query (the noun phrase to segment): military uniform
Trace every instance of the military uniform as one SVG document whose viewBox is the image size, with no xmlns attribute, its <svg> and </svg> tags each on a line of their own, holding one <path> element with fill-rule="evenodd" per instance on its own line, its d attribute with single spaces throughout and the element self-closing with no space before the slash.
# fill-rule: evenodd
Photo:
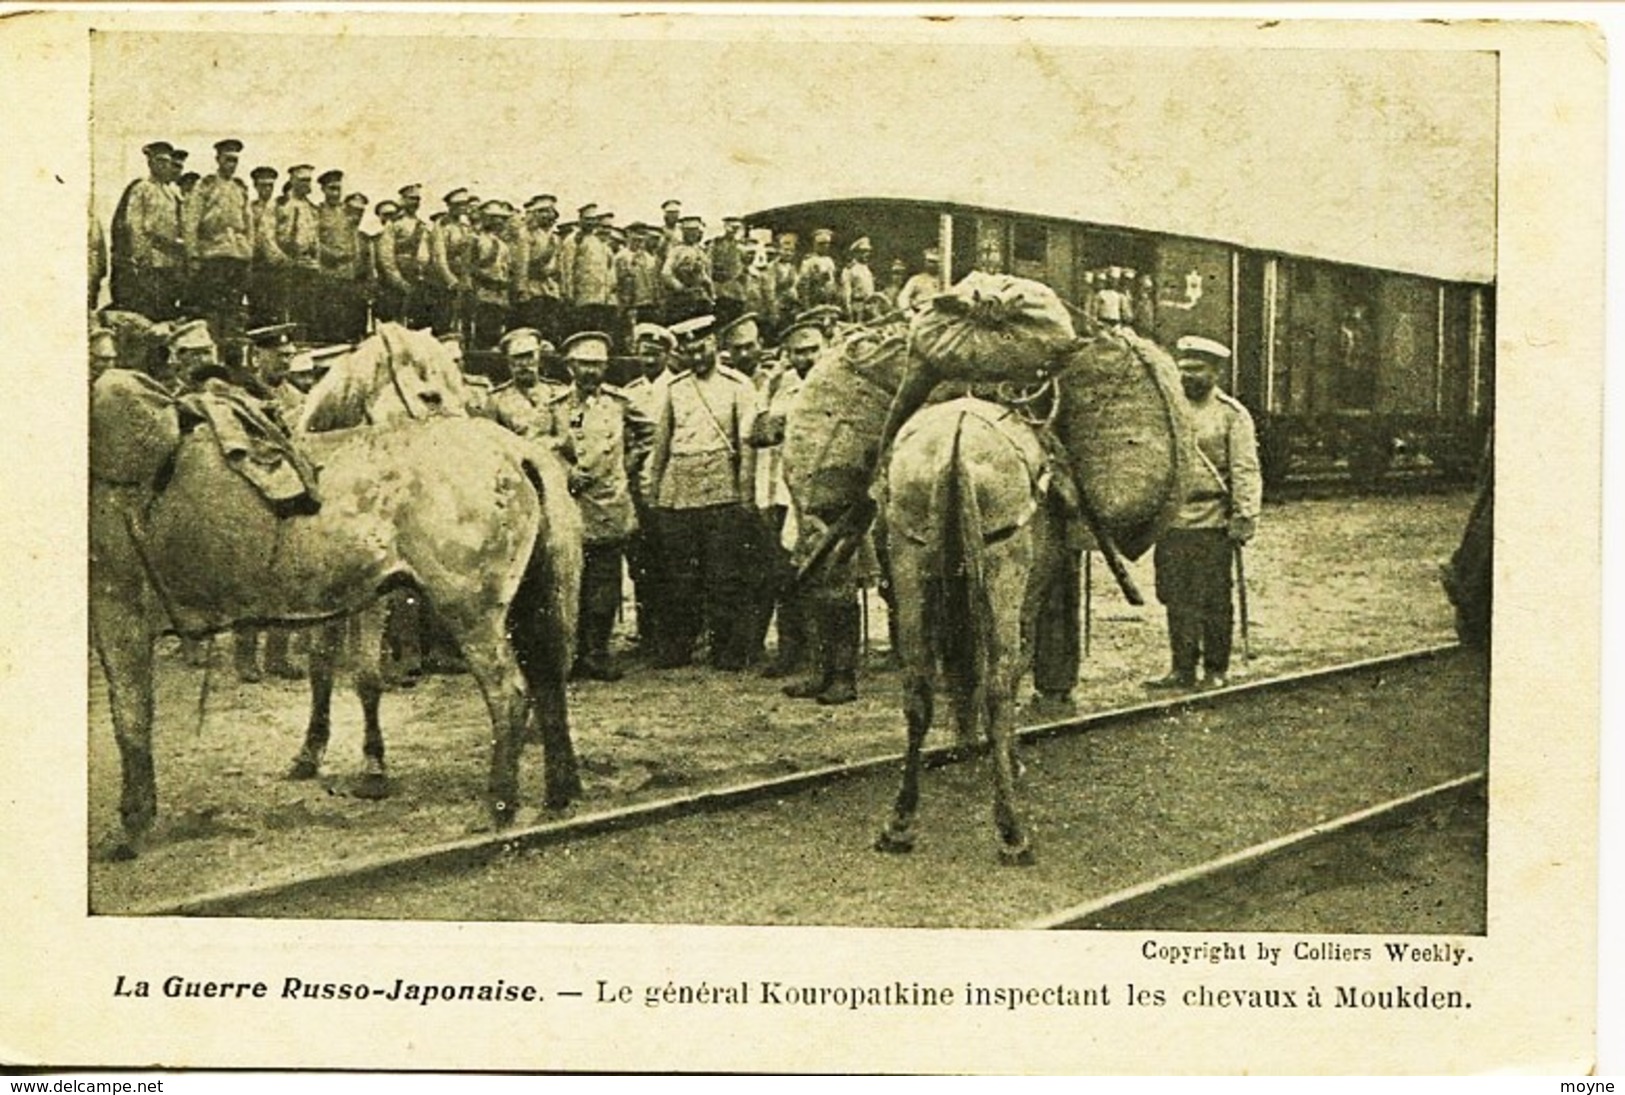
<svg viewBox="0 0 1625 1095">
<path fill-rule="evenodd" d="M 1194 439 L 1199 454 L 1191 488 L 1172 526 L 1157 543 L 1154 553 L 1157 597 L 1166 607 L 1172 660 L 1171 675 L 1151 684 L 1168 687 L 1196 686 L 1199 660 L 1210 685 L 1222 685 L 1229 670 L 1233 630 L 1232 580 L 1235 545 L 1251 537 L 1261 508 L 1262 484 L 1253 419 L 1242 403 L 1215 387 L 1205 397 L 1191 399 Z M 1215 361 L 1228 360 L 1228 349 L 1210 340 L 1188 335 L 1178 342 L 1178 354 L 1205 356 Z"/>
<path fill-rule="evenodd" d="M 666 301 L 666 321 L 668 325 L 684 321 L 711 312 L 715 305 L 716 296 L 709 257 L 699 244 L 679 240 L 669 244 L 661 272 L 661 279 Z"/>
<path fill-rule="evenodd" d="M 715 296 L 715 314 L 719 325 L 730 322 L 746 312 L 745 299 L 746 291 L 745 276 L 746 266 L 743 246 L 737 238 L 726 235 L 713 241 L 710 250 L 712 280 Z"/>
<path fill-rule="evenodd" d="M 609 665 L 609 643 L 622 594 L 622 564 L 627 542 L 638 526 L 631 484 L 647 453 L 653 432 L 652 423 L 625 392 L 605 384 L 591 394 L 572 384 L 549 399 L 552 432 L 568 438 L 575 458 L 570 481 L 583 518 L 583 567 L 577 649 L 585 676 L 615 676 Z"/>
<path fill-rule="evenodd" d="M 496 386 L 491 392 L 487 405 L 487 416 L 520 436 L 535 440 L 545 439 L 550 437 L 563 441 L 568 435 L 555 427 L 552 403 L 561 392 L 563 386 L 542 380 L 526 389 L 510 381 Z"/>
<path fill-rule="evenodd" d="M 517 225 L 511 242 L 512 310 L 511 327 L 535 329 L 551 342 L 561 338 L 561 288 L 558 264 L 560 241 L 554 227 L 526 222 Z"/>
<path fill-rule="evenodd" d="M 477 233 L 473 240 L 470 273 L 474 294 L 474 311 L 471 328 L 471 346 L 481 350 L 493 348 L 501 336 L 508 312 L 509 294 L 512 279 L 511 254 L 508 244 L 494 227 L 488 224 Z M 487 215 L 502 216 L 506 213 L 496 212 Z"/>
<path fill-rule="evenodd" d="M 241 310 L 248 286 L 248 271 L 253 252 L 253 231 L 248 187 L 241 179 L 214 174 L 201 179 L 185 207 L 187 249 L 196 267 L 198 303 L 210 319 L 215 338 L 222 341 L 238 332 L 242 326 Z"/>
<path fill-rule="evenodd" d="M 748 378 L 720 364 L 703 379 L 690 372 L 677 373 L 665 386 L 657 385 L 654 441 L 647 469 L 645 494 L 653 507 L 669 571 L 669 618 L 657 664 L 668 666 L 687 664 L 702 625 L 710 630 L 713 662 L 720 668 L 740 670 L 748 662 L 751 637 L 750 586 L 746 577 L 753 560 L 743 557 L 742 547 L 751 541 L 747 506 L 753 486 L 754 458 L 748 444 L 754 416 L 754 391 Z"/>
<path fill-rule="evenodd" d="M 839 302 L 847 319 L 855 321 L 860 319 L 864 307 L 877 290 L 874 275 L 867 261 L 867 240 L 858 240 L 851 249 L 855 255 L 842 270 L 840 275 Z"/>
<path fill-rule="evenodd" d="M 249 211 L 251 234 L 251 258 L 248 276 L 249 323 L 258 329 L 282 322 L 286 319 L 284 280 L 288 260 L 277 240 L 278 207 L 274 197 L 252 200 Z M 261 177 L 275 179 L 274 169 L 256 169 L 265 173 Z"/>
<path fill-rule="evenodd" d="M 113 245 L 114 307 L 120 310 L 135 312 L 155 322 L 173 319 L 178 315 L 186 257 L 181 215 L 181 202 L 177 191 L 154 176 L 133 182 L 124 195 L 114 220 Z"/>
<path fill-rule="evenodd" d="M 317 325 L 311 336 L 313 341 L 334 343 L 358 341 L 364 334 L 364 303 L 359 313 L 361 325 L 357 321 L 360 298 L 358 283 L 361 267 L 361 239 L 357 226 L 343 205 L 324 205 L 318 208 L 318 257 L 321 273 L 319 306 L 316 310 Z"/>
<path fill-rule="evenodd" d="M 566 291 L 571 307 L 569 324 L 574 331 L 614 331 L 617 304 L 616 279 L 610 245 L 601 232 L 584 226 L 564 255 L 566 272 Z"/>
<path fill-rule="evenodd" d="M 455 199 L 460 192 L 455 191 L 446 199 L 452 210 L 428 229 L 430 259 L 426 284 L 427 305 L 425 318 L 435 333 L 461 332 L 468 316 L 473 250 L 473 230 L 458 210 L 462 202 Z"/>
<path fill-rule="evenodd" d="M 379 237 L 376 257 L 380 282 L 375 310 L 378 319 L 418 326 L 425 324 L 424 281 L 429 264 L 429 228 L 419 217 L 403 209 L 402 213 L 387 225 Z"/>
<path fill-rule="evenodd" d="M 289 262 L 285 269 L 285 305 L 289 320 L 312 331 L 321 330 L 321 295 L 323 290 L 320 255 L 320 210 L 308 197 L 289 193 L 277 212 L 277 245 Z"/>
</svg>

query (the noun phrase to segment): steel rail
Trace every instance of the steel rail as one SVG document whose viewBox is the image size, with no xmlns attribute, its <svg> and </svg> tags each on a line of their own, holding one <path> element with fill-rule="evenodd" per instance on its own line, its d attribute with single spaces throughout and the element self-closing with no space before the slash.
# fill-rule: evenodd
<svg viewBox="0 0 1625 1095">
<path fill-rule="evenodd" d="M 1205 861 L 1016 925 L 1018 929 L 1054 930 L 1084 927 L 1110 913 L 1119 915 L 1146 901 L 1166 899 L 1178 891 L 1202 885 L 1321 840 L 1327 840 L 1379 822 L 1400 819 L 1486 784 L 1488 771 L 1480 769 L 1424 789 L 1233 852 Z"/>
<path fill-rule="evenodd" d="M 243 885 L 222 888 L 181 899 L 139 905 L 107 914 L 122 916 L 200 916 L 241 915 L 257 904 L 336 887 L 387 881 L 429 870 L 442 871 L 467 869 L 502 855 L 707 812 L 725 810 L 770 797 L 793 795 L 851 778 L 897 768 L 905 758 L 900 752 L 844 764 L 822 766 L 797 773 L 723 786 L 676 797 L 457 839 L 414 849 L 359 859 L 336 869 L 291 872 Z M 1452 642 L 1229 685 L 1222 689 L 1189 692 L 1022 728 L 1017 735 L 1022 742 L 1078 734 L 1188 708 L 1223 705 L 1347 676 L 1431 660 L 1460 648 Z M 948 743 L 928 748 L 923 756 L 927 768 L 955 762 L 985 752 L 985 743 L 974 747 Z"/>
</svg>

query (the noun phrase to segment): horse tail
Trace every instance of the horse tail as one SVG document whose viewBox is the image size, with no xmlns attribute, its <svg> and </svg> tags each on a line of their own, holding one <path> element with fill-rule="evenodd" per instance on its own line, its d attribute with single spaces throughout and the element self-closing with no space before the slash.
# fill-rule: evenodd
<svg viewBox="0 0 1625 1095">
<path fill-rule="evenodd" d="M 966 417 L 962 412 L 956 423 L 949 457 L 940 480 L 939 507 L 942 555 L 939 617 L 944 664 L 960 695 L 971 699 L 977 712 L 984 708 L 982 700 L 992 672 L 993 612 L 986 583 L 986 553 L 981 509 L 974 478 L 961 450 Z"/>
<path fill-rule="evenodd" d="M 564 545 L 569 543 L 569 530 L 560 528 L 559 500 L 570 502 L 561 475 L 552 475 L 541 466 L 540 458 L 526 453 L 519 461 L 538 498 L 539 527 L 523 574 L 508 611 L 507 628 L 544 736 L 549 730 L 567 734 L 568 726 L 564 689 L 574 652 L 576 604 L 579 596 L 580 552 L 573 559 Z"/>
</svg>

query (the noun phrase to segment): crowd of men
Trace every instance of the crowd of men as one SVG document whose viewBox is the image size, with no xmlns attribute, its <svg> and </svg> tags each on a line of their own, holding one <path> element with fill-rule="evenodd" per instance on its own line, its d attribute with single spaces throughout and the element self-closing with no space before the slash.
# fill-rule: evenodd
<svg viewBox="0 0 1625 1095">
<path fill-rule="evenodd" d="M 617 225 L 615 214 L 589 202 L 562 224 L 557 196 L 541 192 L 517 206 L 458 187 L 443 196 L 443 210 L 427 213 L 421 184 L 409 184 L 376 205 L 362 192 L 346 192 L 344 171 L 297 163 L 285 171 L 259 165 L 247 173 L 253 189 L 239 178 L 243 141 L 225 138 L 214 145 L 215 169 L 206 176 L 184 170 L 188 152 L 161 140 L 143 146 L 149 173 L 125 189 L 112 220 L 110 255 L 96 217 L 91 217 L 91 308 L 96 306 L 103 277 L 109 273 L 113 307 L 163 321 L 182 315 L 205 317 L 217 341 L 240 336 L 243 330 L 293 321 L 315 342 L 353 342 L 364 335 L 371 317 L 461 336 L 471 349 L 491 350 L 507 330 L 533 328 L 554 344 L 579 331 L 603 331 L 624 351 L 638 322 L 674 323 L 709 314 L 725 323 L 749 310 L 775 334 L 803 311 L 828 305 L 853 322 L 875 318 L 923 296 L 933 279 L 929 267 L 913 278 L 900 258 L 877 276 L 869 239 L 852 239 L 837 256 L 833 231 L 815 229 L 804 254 L 798 236 L 724 216 L 720 234 L 708 239 L 705 224 L 674 199 L 662 203 L 660 223 Z M 362 230 L 369 209 L 379 228 Z"/>
<path fill-rule="evenodd" d="M 170 337 L 172 380 L 218 374 L 217 344 L 242 337 L 254 345 L 242 377 L 289 423 L 321 370 L 317 354 L 296 349 L 288 332 L 302 328 L 308 342 L 341 344 L 360 340 L 373 319 L 434 329 L 456 355 L 467 345 L 501 351 L 510 380 L 477 396 L 474 410 L 558 452 L 570 466 L 570 488 L 582 510 L 585 546 L 577 676 L 614 681 L 622 675 L 609 649 L 626 573 L 634 585 L 639 649 L 654 667 L 688 666 L 702 651 L 723 672 L 760 666 L 768 676 L 804 675 L 784 692 L 830 705 L 855 699 L 861 634 L 860 588 L 884 577 L 880 558 L 837 587 L 798 591 L 791 559 L 798 532 L 781 453 L 787 414 L 802 381 L 822 359 L 894 330 L 942 290 L 939 255 L 928 249 L 917 274 L 894 262 L 877 287 L 869 239 L 856 238 L 838 263 L 830 230 L 814 231 L 811 252 L 798 257 L 795 237 L 747 235 L 739 218 L 725 218 L 723 235 L 706 242 L 703 223 L 668 200 L 662 225 L 614 227 L 612 215 L 584 205 L 573 225 L 559 225 L 555 197 L 539 194 L 519 209 L 457 189 L 445 196 L 445 212 L 421 220 L 421 186 L 410 185 L 373 209 L 383 229 L 370 238 L 359 230 L 369 199 L 343 190 L 343 172 L 293 166 L 278 198 L 274 168 L 252 170 L 255 198 L 235 176 L 243 144 L 227 139 L 215 144 L 217 172 L 183 187 L 184 152 L 162 141 L 145 146 L 150 175 L 129 185 L 113 218 L 112 307 L 162 322 L 187 314 L 206 318 L 176 325 Z M 1153 688 L 1223 684 L 1229 665 L 1232 546 L 1253 536 L 1260 492 L 1251 418 L 1215 385 L 1230 351 L 1209 339 L 1185 338 L 1177 349 L 1206 475 L 1157 553 L 1158 594 L 1167 607 L 1173 670 Z M 1035 684 L 1042 700 L 1065 706 L 1078 675 L 1078 582 L 1074 557 L 1035 625 Z M 1130 268 L 1091 270 L 1079 311 L 1085 331 L 1131 326 L 1154 331 L 1155 282 Z M 394 635 L 407 663 L 432 662 L 435 630 L 426 615 Z M 254 631 L 238 632 L 237 669 L 247 679 L 260 677 Z M 92 375 L 117 361 L 116 341 L 106 331 L 91 336 Z M 107 263 L 92 217 L 90 304 L 94 310 Z M 291 676 L 285 636 L 274 633 L 266 648 L 266 672 Z M 606 382 L 613 357 L 633 357 L 639 372 L 619 387 Z M 767 661 L 765 639 L 776 624 L 776 658 Z"/>
</svg>

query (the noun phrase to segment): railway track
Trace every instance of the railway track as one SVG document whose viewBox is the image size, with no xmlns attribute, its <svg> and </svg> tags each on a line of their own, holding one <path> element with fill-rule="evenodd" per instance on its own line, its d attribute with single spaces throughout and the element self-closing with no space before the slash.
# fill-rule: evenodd
<svg viewBox="0 0 1625 1095">
<path fill-rule="evenodd" d="M 363 915 L 370 905 L 387 909 L 398 891 L 458 885 L 458 880 L 533 868 L 568 859 L 576 870 L 597 851 L 628 841 L 653 840 L 725 813 L 746 832 L 764 816 L 784 817 L 825 801 L 838 816 L 866 829 L 881 819 L 871 800 L 889 797 L 900 754 L 750 782 L 495 834 L 475 836 L 350 864 L 338 870 L 313 871 L 131 910 L 134 914 L 182 916 L 303 915 Z M 1071 902 L 1034 894 L 1021 898 L 1040 914 L 1004 918 L 1000 926 L 1043 928 L 1098 925 L 1177 893 L 1190 894 L 1317 844 L 1323 845 L 1483 787 L 1482 765 L 1469 763 L 1459 771 L 1297 826 L 1269 828 L 1269 836 L 1111 886 L 1118 876 L 1070 881 Z M 1103 730 L 1130 735 L 1180 721 L 1237 718 L 1258 705 L 1320 690 L 1352 690 L 1356 696 L 1397 675 L 1424 679 L 1433 668 L 1461 659 L 1454 646 L 1438 646 L 1237 685 L 1221 691 L 1171 697 L 1028 728 L 1021 733 L 1029 766 L 1074 773 L 1073 760 L 1042 760 L 1040 743 L 1102 739 Z M 575 913 L 554 907 L 531 914 L 511 907 L 482 915 L 477 898 L 459 900 L 457 918 L 575 919 Z M 974 850 L 964 854 L 982 870 L 992 844 L 986 823 L 984 787 L 979 780 L 963 794 L 975 796 Z M 928 781 L 923 819 L 925 843 L 937 839 L 948 800 L 961 798 L 934 790 Z M 931 768 L 949 773 L 977 767 L 951 746 L 936 746 L 927 753 Z M 1064 814 L 1040 825 L 1065 832 L 1070 826 Z M 936 857 L 924 849 L 913 857 L 916 863 Z M 1046 796 L 1037 789 L 1029 795 L 1036 807 Z M 1040 829 L 1040 857 L 1045 856 L 1045 831 Z"/>
</svg>

